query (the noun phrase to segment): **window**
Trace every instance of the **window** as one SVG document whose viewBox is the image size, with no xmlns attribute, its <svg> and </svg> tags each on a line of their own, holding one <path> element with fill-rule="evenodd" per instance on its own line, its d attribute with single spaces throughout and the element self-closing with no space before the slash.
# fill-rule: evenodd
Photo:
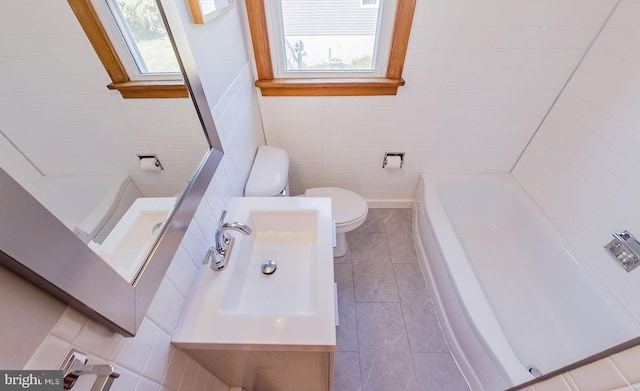
<svg viewBox="0 0 640 391">
<path fill-rule="evenodd" d="M 326 95 L 395 95 L 398 87 L 405 84 L 401 77 L 416 0 L 320 0 L 247 0 L 247 10 L 258 74 L 257 84 L 264 96 L 281 95 L 313 96 Z"/>
<path fill-rule="evenodd" d="M 277 61 L 275 68 L 276 74 L 280 77 L 317 77 L 320 72 L 328 72 L 327 76 L 332 77 L 343 72 L 348 77 L 357 76 L 356 71 L 362 76 L 381 76 L 384 65 L 380 60 L 386 56 L 378 56 L 379 48 L 388 53 L 388 40 L 382 39 L 388 36 L 388 31 L 384 31 L 384 26 L 391 24 L 394 16 L 392 10 L 395 0 L 385 0 L 388 7 L 382 8 L 360 7 L 360 0 L 335 1 L 331 0 L 318 1 L 312 0 L 279 0 L 279 6 L 267 10 L 271 15 L 274 47 Z"/>
<path fill-rule="evenodd" d="M 157 6 L 154 0 L 92 0 L 67 0 L 112 80 L 107 88 L 119 90 L 124 98 L 163 98 L 188 97 L 187 89 L 182 78 L 178 64 Z"/>
</svg>

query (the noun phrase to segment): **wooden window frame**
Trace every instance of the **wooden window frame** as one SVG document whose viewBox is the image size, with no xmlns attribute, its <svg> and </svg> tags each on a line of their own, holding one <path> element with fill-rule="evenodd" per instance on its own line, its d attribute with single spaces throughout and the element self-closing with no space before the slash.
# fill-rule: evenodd
<svg viewBox="0 0 640 391">
<path fill-rule="evenodd" d="M 183 80 L 154 80 L 148 81 L 132 80 L 126 70 L 90 0 L 67 0 L 112 81 L 107 87 L 112 90 L 118 90 L 124 98 L 189 98 L 188 90 Z"/>
<path fill-rule="evenodd" d="M 397 95 L 397 88 L 406 84 L 402 77 L 402 72 L 406 55 L 413 16 L 417 0 L 397 0 L 397 4 L 388 65 L 385 77 L 333 78 L 275 78 L 273 68 L 267 25 L 264 0 L 247 0 L 246 5 L 250 31 L 257 69 L 258 79 L 254 84 L 261 89 L 262 96 L 354 96 L 377 95 Z"/>
</svg>

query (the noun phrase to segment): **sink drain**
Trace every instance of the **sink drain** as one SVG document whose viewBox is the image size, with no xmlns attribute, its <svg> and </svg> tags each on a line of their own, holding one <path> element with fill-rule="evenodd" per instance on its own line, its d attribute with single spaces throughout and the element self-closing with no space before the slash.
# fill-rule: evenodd
<svg viewBox="0 0 640 391">
<path fill-rule="evenodd" d="M 272 260 L 268 260 L 264 262 L 263 263 L 261 267 L 262 273 L 266 275 L 270 275 L 274 273 L 277 269 L 277 265 L 275 261 Z"/>
</svg>

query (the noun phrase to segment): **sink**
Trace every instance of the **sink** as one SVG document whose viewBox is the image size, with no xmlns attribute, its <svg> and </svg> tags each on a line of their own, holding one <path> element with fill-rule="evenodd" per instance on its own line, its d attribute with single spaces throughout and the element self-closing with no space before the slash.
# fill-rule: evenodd
<svg viewBox="0 0 640 391">
<path fill-rule="evenodd" d="M 172 340 L 175 345 L 184 349 L 213 349 L 236 344 L 253 346 L 266 344 L 272 348 L 305 345 L 305 349 L 335 350 L 335 306 L 333 268 L 333 223 L 331 215 L 331 203 L 329 198 L 298 197 L 252 197 L 248 198 L 232 198 L 228 204 L 225 222 L 239 222 L 247 224 L 253 232 L 247 236 L 234 232 L 229 232 L 234 239 L 227 267 L 220 271 L 213 271 L 208 265 L 201 267 Z M 269 260 L 274 261 L 277 267 L 272 274 L 263 274 L 261 265 Z"/>
<path fill-rule="evenodd" d="M 175 197 L 152 197 L 148 198 L 138 198 L 130 207 L 101 244 L 90 241 L 87 245 L 99 255 L 116 271 L 129 282 L 133 282 L 164 224 L 173 209 L 176 199 Z"/>
<path fill-rule="evenodd" d="M 241 248 L 234 247 L 229 261 L 235 264 L 231 278 L 233 282 L 222 297 L 220 312 L 245 314 L 298 315 L 313 315 L 316 310 L 316 276 L 318 266 L 317 235 L 319 214 L 317 210 L 301 209 L 303 210 L 251 210 L 247 224 L 252 228 L 252 233 Z M 267 261 L 274 261 L 277 267 L 272 274 L 263 274 L 262 265 Z"/>
</svg>

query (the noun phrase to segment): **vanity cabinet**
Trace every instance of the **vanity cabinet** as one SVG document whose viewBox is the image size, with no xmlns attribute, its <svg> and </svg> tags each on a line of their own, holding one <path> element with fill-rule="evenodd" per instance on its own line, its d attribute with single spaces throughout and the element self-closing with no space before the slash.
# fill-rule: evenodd
<svg viewBox="0 0 640 391">
<path fill-rule="evenodd" d="M 231 386 L 242 386 L 245 391 L 331 391 L 333 382 L 334 352 L 335 348 L 323 351 L 313 346 L 298 346 L 294 347 L 278 346 L 211 346 L 207 349 L 183 349 L 187 354 L 225 383 Z"/>
</svg>

